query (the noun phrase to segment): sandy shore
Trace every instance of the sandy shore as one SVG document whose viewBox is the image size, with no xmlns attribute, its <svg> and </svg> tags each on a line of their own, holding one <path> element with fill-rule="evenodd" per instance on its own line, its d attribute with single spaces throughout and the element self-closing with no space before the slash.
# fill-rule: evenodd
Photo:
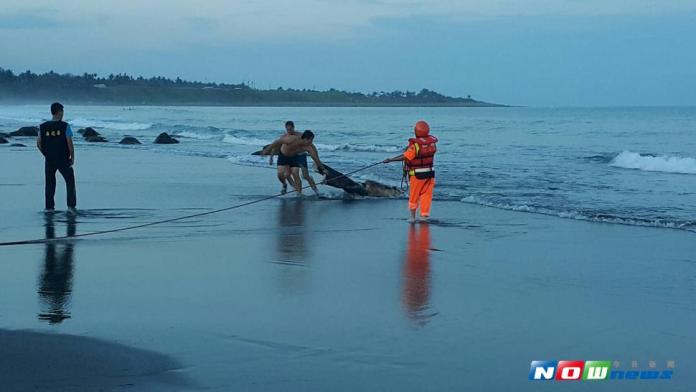
<svg viewBox="0 0 696 392">
<path fill-rule="evenodd" d="M 74 336 L 61 334 L 0 330 L 0 345 L 2 352 L 0 359 L 0 370 L 2 390 L 9 391 L 31 390 L 36 391 L 68 391 L 129 389 L 132 385 L 154 390 L 167 390 L 195 387 L 175 373 L 179 365 L 173 360 L 164 355 L 86 337 Z"/>
<path fill-rule="evenodd" d="M 175 363 L 177 379 L 167 384 L 174 390 L 328 390 L 539 390 L 539 384 L 527 381 L 530 361 L 560 359 L 615 360 L 627 368 L 634 359 L 646 366 L 653 359 L 663 368 L 670 359 L 677 363 L 672 381 L 606 381 L 593 387 L 604 390 L 687 390 L 696 383 L 692 353 L 696 348 L 693 278 L 696 274 L 693 234 L 668 230 L 591 223 L 499 210 L 454 202 L 435 203 L 433 225 L 408 226 L 404 200 L 299 200 L 288 197 L 206 217 L 110 235 L 54 244 L 0 248 L 0 329 L 37 331 L 54 339 L 67 334 L 96 339 L 81 345 L 84 354 L 98 351 L 101 344 L 119 344 L 113 356 L 132 355 L 134 367 L 154 376 L 149 380 L 129 375 L 128 390 L 147 390 Z M 1 240 L 43 238 L 51 228 L 57 236 L 72 230 L 78 233 L 151 221 L 241 203 L 279 191 L 273 171 L 232 165 L 224 160 L 109 148 L 81 153 L 77 156 L 78 206 L 83 210 L 75 220 L 60 212 L 48 223 L 42 212 L 42 163 L 35 150 L 0 149 Z M 18 368 L 39 376 L 10 385 L 18 389 L 42 386 L 43 361 L 3 349 L 1 373 Z M 79 390 L 89 371 L 85 368 L 58 382 Z M 28 343 L 37 336 L 4 331 L 1 339 Z M 72 368 L 83 369 L 75 355 L 58 355 Z M 57 206 L 64 206 L 64 189 L 60 179 Z M 118 370 L 105 359 L 104 375 Z M 585 382 L 562 387 L 571 390 L 584 389 Z"/>
</svg>

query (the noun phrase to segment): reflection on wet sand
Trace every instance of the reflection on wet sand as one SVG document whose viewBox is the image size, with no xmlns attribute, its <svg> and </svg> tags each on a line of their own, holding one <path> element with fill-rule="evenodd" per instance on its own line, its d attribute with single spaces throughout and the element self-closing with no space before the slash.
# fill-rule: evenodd
<svg viewBox="0 0 696 392">
<path fill-rule="evenodd" d="M 307 285 L 307 270 L 305 262 L 307 255 L 307 251 L 305 217 L 306 213 L 303 199 L 281 199 L 278 215 L 277 263 L 286 266 L 280 270 L 279 286 L 282 291 L 294 293 L 304 290 Z"/>
<path fill-rule="evenodd" d="M 277 247 L 279 257 L 282 262 L 293 263 L 303 263 L 306 255 L 305 228 L 305 217 L 304 204 L 302 199 L 281 199 L 281 201 L 278 218 L 279 228 L 279 235 Z"/>
<path fill-rule="evenodd" d="M 74 244 L 70 241 L 62 243 L 49 242 L 45 243 L 45 252 L 44 261 L 38 284 L 38 292 L 40 303 L 40 310 L 38 318 L 51 324 L 56 324 L 70 318 L 70 303 L 73 283 L 74 261 Z M 45 218 L 45 238 L 51 239 L 56 238 L 54 214 L 47 214 Z M 76 232 L 76 218 L 74 214 L 67 214 L 67 236 L 74 236 Z"/>
<path fill-rule="evenodd" d="M 404 285 L 403 300 L 406 312 L 409 318 L 420 326 L 425 326 L 436 313 L 431 310 L 429 305 L 430 289 L 430 253 L 431 245 L 430 228 L 428 224 L 421 224 L 419 225 L 410 225 L 408 233 L 407 246 L 404 263 Z"/>
</svg>

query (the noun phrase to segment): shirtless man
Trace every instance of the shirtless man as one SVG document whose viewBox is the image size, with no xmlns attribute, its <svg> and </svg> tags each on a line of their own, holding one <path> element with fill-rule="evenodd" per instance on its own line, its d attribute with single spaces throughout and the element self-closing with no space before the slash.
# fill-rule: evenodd
<svg viewBox="0 0 696 392">
<path fill-rule="evenodd" d="M 298 157 L 303 153 L 307 153 L 312 158 L 316 165 L 319 172 L 324 173 L 324 167 L 319 158 L 317 150 L 313 143 L 314 135 L 312 131 L 307 130 L 300 135 L 296 135 L 288 134 L 284 135 L 263 149 L 262 155 L 266 155 L 270 154 L 274 151 L 279 151 L 279 160 L 283 159 L 291 169 L 292 182 L 298 194 L 301 194 L 302 187 L 299 173 L 301 164 Z M 315 184 L 313 187 L 314 191 L 318 193 Z"/>
<path fill-rule="evenodd" d="M 295 185 L 291 176 L 291 167 L 288 162 L 287 157 L 279 154 L 277 165 L 277 176 L 282 185 L 283 193 L 287 188 L 286 179 L 294 188 Z M 307 162 L 307 153 L 297 154 L 296 160 L 302 172 L 302 176 L 310 185 L 314 192 L 318 195 L 318 190 L 315 182 L 309 173 Z M 288 121 L 285 123 L 286 133 L 281 136 L 292 135 L 301 136 L 301 133 L 296 131 L 293 121 Z M 277 149 L 270 155 L 269 164 L 273 165 L 273 154 L 278 154 Z"/>
</svg>

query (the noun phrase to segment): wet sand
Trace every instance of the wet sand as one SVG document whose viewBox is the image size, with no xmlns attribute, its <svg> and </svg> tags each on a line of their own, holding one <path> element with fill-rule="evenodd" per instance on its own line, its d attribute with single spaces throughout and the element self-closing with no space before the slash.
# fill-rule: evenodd
<svg viewBox="0 0 696 392">
<path fill-rule="evenodd" d="M 165 391 L 182 388 L 196 388 L 175 372 L 179 366 L 175 361 L 164 355 L 91 338 L 61 334 L 0 330 L 0 345 L 2 349 L 0 359 L 0 374 L 3 378 L 0 382 L 3 391 L 88 391 L 126 389 L 136 385 L 149 390 L 158 390 Z"/>
<path fill-rule="evenodd" d="M 591 223 L 493 209 L 455 202 L 435 203 L 433 213 L 437 220 L 429 225 L 408 226 L 404 200 L 299 200 L 291 196 L 220 214 L 121 233 L 51 244 L 0 248 L 0 328 L 94 338 L 150 353 L 178 365 L 172 390 L 414 390 L 538 390 L 545 384 L 526 380 L 531 360 L 617 360 L 627 369 L 633 359 L 646 366 L 653 359 L 662 368 L 669 359 L 677 362 L 673 381 L 605 381 L 591 387 L 602 390 L 687 390 L 696 383 L 692 354 L 696 348 L 694 289 L 696 259 L 691 232 Z M 78 233 L 152 221 L 240 203 L 275 193 L 280 188 L 271 170 L 231 165 L 225 160 L 106 148 L 77 154 L 78 216 L 74 219 L 61 212 L 48 219 L 42 213 L 42 163 L 35 151 L 0 150 L 1 240 L 12 240 Z M 157 369 L 153 379 L 128 380 L 128 390 L 147 390 L 169 366 L 150 365 L 146 359 L 133 365 Z M 41 362 L 18 360 L 18 352 L 2 351 L 3 361 L 31 370 Z M 80 377 L 88 375 L 88 369 L 65 377 L 78 391 Z M 65 205 L 63 183 L 60 179 L 56 206 Z M 585 382 L 563 386 L 571 391 L 586 388 Z M 40 386 L 34 378 L 16 388 Z M 84 345 L 85 354 L 97 349 L 97 345 Z"/>
</svg>

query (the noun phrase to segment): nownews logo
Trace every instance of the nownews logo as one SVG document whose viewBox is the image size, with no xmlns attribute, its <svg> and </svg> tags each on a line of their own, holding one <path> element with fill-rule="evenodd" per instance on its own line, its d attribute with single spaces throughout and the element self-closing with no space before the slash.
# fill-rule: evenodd
<svg viewBox="0 0 696 392">
<path fill-rule="evenodd" d="M 649 361 L 648 369 L 640 369 L 638 366 L 638 361 L 632 361 L 630 370 L 626 370 L 620 369 L 620 363 L 616 361 L 532 361 L 530 367 L 529 380 L 536 380 L 547 381 L 551 380 L 562 381 L 576 381 L 629 380 L 668 380 L 672 378 L 674 371 L 675 361 L 667 361 L 666 369 L 657 369 L 657 365 L 656 361 Z"/>
</svg>

